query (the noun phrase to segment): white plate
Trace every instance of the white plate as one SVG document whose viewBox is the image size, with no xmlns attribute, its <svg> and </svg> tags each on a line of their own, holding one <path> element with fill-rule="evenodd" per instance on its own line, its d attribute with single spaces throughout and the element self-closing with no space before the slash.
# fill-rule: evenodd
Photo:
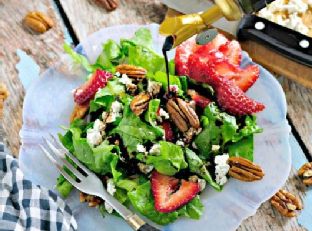
<svg viewBox="0 0 312 231">
<path fill-rule="evenodd" d="M 289 174 L 291 163 L 289 143 L 289 135 L 290 129 L 286 120 L 286 103 L 284 94 L 281 87 L 274 77 L 260 66 L 260 78 L 252 88 L 248 91 L 248 95 L 266 105 L 266 110 L 258 114 L 258 124 L 264 128 L 264 133 L 255 136 L 255 162 L 261 165 L 266 175 L 261 181 L 252 183 L 244 183 L 231 179 L 222 192 L 215 192 L 210 188 L 200 195 L 205 206 L 205 212 L 200 220 L 180 219 L 176 222 L 163 228 L 163 230 L 181 231 L 196 230 L 218 230 L 235 230 L 244 219 L 254 214 L 261 203 L 269 199 L 285 182 Z M 77 76 L 65 75 L 61 73 L 54 68 L 50 68 L 31 86 L 26 95 L 24 104 L 23 125 L 20 135 L 22 142 L 19 161 L 20 165 L 26 176 L 34 182 L 53 190 L 58 173 L 56 169 L 38 148 L 37 144 L 41 142 L 42 135 L 49 132 L 56 133 L 61 131 L 59 125 L 68 125 L 69 117 L 73 107 L 72 89 L 80 85 L 83 78 Z M 103 219 L 96 209 L 87 208 L 87 204 L 80 204 L 77 191 L 66 200 L 73 210 L 78 222 L 79 230 L 96 230 L 117 231 L 130 230 L 123 220 L 113 216 L 107 216 Z M 117 41 L 121 38 L 127 38 L 132 37 L 135 31 L 142 26 L 136 25 L 126 25 L 106 28 L 94 33 L 79 45 L 79 49 L 83 49 L 90 61 L 94 61 L 101 51 L 101 44 L 108 39 L 113 39 Z M 155 48 L 160 53 L 163 39 L 158 33 L 158 24 L 146 25 L 152 32 Z M 250 58 L 244 53 L 242 65 L 244 66 L 251 63 Z"/>
</svg>

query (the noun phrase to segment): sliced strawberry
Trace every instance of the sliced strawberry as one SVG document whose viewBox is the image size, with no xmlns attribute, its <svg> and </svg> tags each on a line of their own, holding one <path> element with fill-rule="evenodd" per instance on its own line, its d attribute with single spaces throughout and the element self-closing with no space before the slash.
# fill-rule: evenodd
<svg viewBox="0 0 312 231">
<path fill-rule="evenodd" d="M 235 80 L 235 84 L 241 89 L 245 92 L 254 84 L 259 77 L 260 71 L 258 66 L 254 65 L 250 65 L 248 66 L 240 72 L 240 79 Z"/>
<path fill-rule="evenodd" d="M 176 48 L 175 58 L 175 62 L 176 74 L 181 76 L 182 75 L 188 76 L 189 72 L 188 71 L 188 64 L 187 66 L 189 56 L 191 55 L 196 48 L 197 44 L 196 46 L 195 36 L 192 37 L 184 42 Z"/>
<path fill-rule="evenodd" d="M 241 61 L 242 55 L 241 56 L 242 51 L 241 47 L 238 41 L 234 40 L 229 42 L 229 41 L 225 44 L 224 44 L 219 47 L 219 51 L 223 53 L 226 58 L 227 56 L 227 58 L 231 64 L 236 65 L 240 65 Z"/>
<path fill-rule="evenodd" d="M 98 90 L 98 89 L 102 88 L 106 86 L 107 82 L 112 76 L 112 74 L 103 70 L 101 70 L 97 69 L 92 75 L 88 81 L 86 82 L 81 86 L 75 90 L 74 95 L 74 100 L 77 104 L 81 105 L 85 105 L 89 103 L 89 102 L 94 96 Z"/>
<path fill-rule="evenodd" d="M 211 100 L 197 93 L 196 91 L 192 90 L 188 90 L 188 93 L 194 101 L 196 105 L 202 108 L 205 108 L 211 101 Z"/>
<path fill-rule="evenodd" d="M 234 115 L 249 115 L 264 110 L 265 106 L 264 105 L 249 98 L 245 94 L 238 86 L 234 85 L 234 82 L 226 78 L 220 76 L 219 77 L 214 71 L 210 72 L 210 76 L 214 81 L 217 99 L 217 101 L 222 108 L 227 112 Z"/>
<path fill-rule="evenodd" d="M 163 128 L 165 133 L 165 137 L 166 141 L 172 141 L 174 140 L 174 136 L 172 128 L 169 122 L 168 121 L 164 121 L 162 122 L 162 126 Z"/>
<path fill-rule="evenodd" d="M 184 180 L 181 180 L 181 184 L 179 185 L 180 181 L 179 179 L 161 174 L 156 171 L 153 171 L 151 179 L 151 183 L 152 191 L 155 203 L 155 209 L 160 212 L 167 213 L 171 212 L 176 210 L 187 203 L 195 197 L 200 190 L 199 184 L 197 183 Z"/>
<path fill-rule="evenodd" d="M 220 75 L 234 81 L 236 85 L 240 88 L 245 92 L 251 87 L 258 78 L 259 76 L 259 67 L 255 65 L 250 65 L 245 68 L 246 69 L 242 69 L 239 67 L 231 64 L 226 60 L 222 60 L 224 61 L 219 61 L 215 62 L 213 67 L 216 72 Z"/>
</svg>

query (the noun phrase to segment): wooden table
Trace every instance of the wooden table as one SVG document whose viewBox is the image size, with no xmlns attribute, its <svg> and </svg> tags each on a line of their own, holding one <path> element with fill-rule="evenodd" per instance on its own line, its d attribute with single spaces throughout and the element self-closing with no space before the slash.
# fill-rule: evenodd
<svg viewBox="0 0 312 231">
<path fill-rule="evenodd" d="M 104 27 L 122 24 L 132 24 L 161 23 L 166 13 L 166 7 L 157 0 L 120 0 L 120 5 L 117 10 L 110 13 L 99 7 L 90 0 L 31 0 L 27 1 L 11 0 L 1 0 L 0 6 L 0 82 L 4 82 L 11 93 L 5 105 L 3 124 L 6 136 L 6 144 L 13 154 L 17 155 L 20 143 L 18 134 L 22 123 L 22 114 L 23 98 L 29 84 L 33 80 L 60 57 L 64 41 L 76 44 L 90 34 Z M 305 188 L 296 174 L 299 167 L 308 160 L 312 162 L 312 91 L 292 81 L 282 77 L 278 77 L 284 89 L 288 104 L 288 119 L 292 129 L 291 141 L 293 168 L 285 185 L 286 189 L 301 197 L 305 208 L 297 218 L 282 218 L 271 206 L 267 201 L 260 207 L 255 215 L 245 220 L 237 230 L 272 230 L 276 231 L 283 230 L 312 230 L 312 192 Z M 32 34 L 22 26 L 21 22 L 24 15 L 30 10 L 39 10 L 45 12 L 55 20 L 56 26 L 44 34 L 38 35 Z"/>
</svg>

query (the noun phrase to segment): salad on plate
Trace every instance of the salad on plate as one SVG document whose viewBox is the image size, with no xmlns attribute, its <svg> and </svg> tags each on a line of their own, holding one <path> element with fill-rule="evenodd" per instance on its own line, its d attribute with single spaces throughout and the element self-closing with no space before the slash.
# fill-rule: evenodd
<svg viewBox="0 0 312 231">
<path fill-rule="evenodd" d="M 220 33 L 214 40 L 204 45 L 197 45 L 193 37 L 177 47 L 174 60 L 169 61 L 170 82 L 168 87 L 164 58 L 153 50 L 151 32 L 143 27 L 136 32 L 131 39 L 121 39 L 119 43 L 109 39 L 103 45 L 103 50 L 94 64 L 90 64 L 86 57 L 76 52 L 65 44 L 65 50 L 72 58 L 75 63 L 81 64 L 88 73 L 85 83 L 73 91 L 73 99 L 75 103 L 70 125 L 64 134 L 59 134 L 59 138 L 63 145 L 72 153 L 89 169 L 98 175 L 107 191 L 123 204 L 134 209 L 157 224 L 166 225 L 181 217 L 199 219 L 204 209 L 201 199 L 201 192 L 210 187 L 220 192 L 230 177 L 244 181 L 260 180 L 264 175 L 261 167 L 253 163 L 253 145 L 254 135 L 263 131 L 256 123 L 256 113 L 264 110 L 265 106 L 246 96 L 245 92 L 255 83 L 259 76 L 259 68 L 255 65 L 250 65 L 244 68 L 240 67 L 242 51 L 238 41 L 230 41 Z M 81 193 L 80 200 L 92 207 L 98 207 L 101 213 L 117 214 L 110 206 L 99 198 Z M 73 187 L 61 174 L 57 180 L 57 189 L 63 197 L 68 196 Z"/>
</svg>

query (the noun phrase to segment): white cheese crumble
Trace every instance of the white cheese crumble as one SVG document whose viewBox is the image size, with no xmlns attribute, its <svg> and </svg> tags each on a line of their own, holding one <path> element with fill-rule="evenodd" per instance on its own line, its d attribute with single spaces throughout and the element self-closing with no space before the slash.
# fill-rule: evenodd
<svg viewBox="0 0 312 231">
<path fill-rule="evenodd" d="M 89 145 L 93 147 L 100 144 L 102 141 L 102 136 L 100 131 L 93 129 L 88 129 L 87 132 L 87 138 L 86 136 L 87 141 L 89 144 Z"/>
<path fill-rule="evenodd" d="M 192 146 L 194 149 L 198 149 L 198 148 L 195 142 L 192 142 Z"/>
<path fill-rule="evenodd" d="M 227 162 L 228 162 L 229 156 L 228 154 L 222 154 L 224 155 L 220 155 L 216 156 L 214 161 L 216 165 L 215 167 L 216 181 L 219 185 L 223 185 L 227 182 L 227 178 L 226 176 L 230 168 L 230 167 Z"/>
<path fill-rule="evenodd" d="M 138 163 L 139 170 L 143 173 L 146 174 L 150 173 L 153 169 L 154 168 L 153 165 L 147 165 L 143 163 Z"/>
<path fill-rule="evenodd" d="M 158 82 L 154 81 L 148 80 L 147 91 L 153 95 L 155 95 L 159 93 L 162 86 L 162 84 Z"/>
<path fill-rule="evenodd" d="M 146 153 L 146 148 L 141 144 L 137 144 L 136 148 L 137 150 L 137 152 L 142 153 Z"/>
<path fill-rule="evenodd" d="M 104 206 L 107 212 L 111 214 L 112 212 L 113 214 L 113 207 L 111 206 L 105 201 L 104 204 Z"/>
<path fill-rule="evenodd" d="M 204 179 L 200 179 L 199 177 L 198 182 L 200 189 L 200 191 L 203 191 L 205 189 L 206 185 L 206 181 Z"/>
<path fill-rule="evenodd" d="M 161 121 L 162 123 L 163 119 L 165 120 L 169 119 L 169 114 L 162 108 L 160 108 L 159 111 L 159 116 L 158 114 L 157 119 L 160 123 Z"/>
<path fill-rule="evenodd" d="M 107 192 L 113 196 L 116 191 L 115 183 L 113 182 L 113 178 L 112 180 L 111 178 L 107 180 Z"/>
<path fill-rule="evenodd" d="M 119 82 L 125 85 L 127 85 L 132 84 L 132 80 L 125 74 L 122 74 L 121 79 L 120 77 Z"/>
<path fill-rule="evenodd" d="M 169 88 L 171 92 L 178 93 L 179 89 L 178 85 L 170 85 Z"/>
<path fill-rule="evenodd" d="M 106 121 L 107 123 L 111 123 L 115 121 L 117 117 L 121 117 L 121 113 L 123 106 L 120 102 L 116 101 L 114 101 L 111 106 L 110 112 L 108 117 Z"/>
<path fill-rule="evenodd" d="M 120 72 L 116 72 L 115 74 L 118 78 L 119 77 L 121 76 Z"/>
<path fill-rule="evenodd" d="M 106 125 L 104 125 L 106 124 L 99 119 L 96 119 L 94 122 L 93 129 L 98 131 L 102 131 L 105 130 Z"/>
<path fill-rule="evenodd" d="M 152 144 L 154 145 L 150 148 L 149 153 L 152 154 L 157 154 L 155 155 L 160 154 L 160 145 L 158 144 Z"/>
<path fill-rule="evenodd" d="M 218 151 L 220 149 L 220 145 L 212 145 L 212 149 L 210 150 L 214 151 Z"/>
<path fill-rule="evenodd" d="M 181 140 L 177 140 L 176 143 L 176 145 L 184 147 L 185 145 L 185 143 Z"/>
</svg>

